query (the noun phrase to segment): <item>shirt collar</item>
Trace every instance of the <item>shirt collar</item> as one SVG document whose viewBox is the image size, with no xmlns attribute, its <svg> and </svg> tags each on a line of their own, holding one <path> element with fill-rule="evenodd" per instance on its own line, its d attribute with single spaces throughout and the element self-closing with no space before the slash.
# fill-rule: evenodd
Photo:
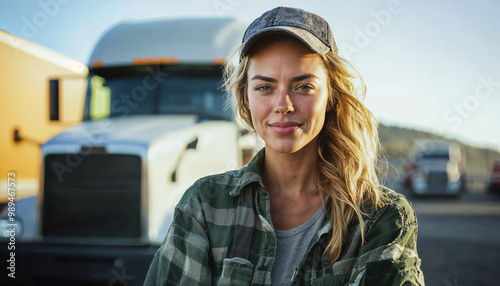
<svg viewBox="0 0 500 286">
<path fill-rule="evenodd" d="M 260 183 L 262 186 L 261 170 L 264 162 L 265 154 L 265 148 L 262 148 L 243 169 L 243 174 L 240 179 L 235 188 L 228 193 L 233 196 L 238 196 L 242 190 L 242 189 L 252 183 Z"/>
</svg>

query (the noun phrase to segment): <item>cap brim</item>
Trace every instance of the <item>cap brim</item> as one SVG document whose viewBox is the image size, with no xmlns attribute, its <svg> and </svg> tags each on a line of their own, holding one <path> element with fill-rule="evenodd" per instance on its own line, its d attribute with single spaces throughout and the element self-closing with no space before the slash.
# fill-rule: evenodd
<svg viewBox="0 0 500 286">
<path fill-rule="evenodd" d="M 243 45 L 241 49 L 240 60 L 248 53 L 250 47 L 259 39 L 265 35 L 276 33 L 284 33 L 293 36 L 298 39 L 311 49 L 314 52 L 320 54 L 325 54 L 332 49 L 329 46 L 325 44 L 315 36 L 311 33 L 303 29 L 294 27 L 286 26 L 276 26 L 263 29 L 251 36 Z"/>
</svg>

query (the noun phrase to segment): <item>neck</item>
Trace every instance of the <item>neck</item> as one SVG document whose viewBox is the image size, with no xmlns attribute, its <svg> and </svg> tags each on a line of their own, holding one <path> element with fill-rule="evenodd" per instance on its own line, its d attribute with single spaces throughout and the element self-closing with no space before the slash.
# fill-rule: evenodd
<svg viewBox="0 0 500 286">
<path fill-rule="evenodd" d="M 309 144 L 295 153 L 279 153 L 266 148 L 265 159 L 263 173 L 263 181 L 267 191 L 272 195 L 279 196 L 296 197 L 309 194 L 317 194 L 318 164 L 317 144 Z"/>
</svg>

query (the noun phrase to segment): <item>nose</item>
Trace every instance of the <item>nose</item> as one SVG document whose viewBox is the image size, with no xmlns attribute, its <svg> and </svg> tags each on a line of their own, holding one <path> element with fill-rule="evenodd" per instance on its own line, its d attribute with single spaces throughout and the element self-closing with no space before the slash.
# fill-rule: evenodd
<svg viewBox="0 0 500 286">
<path fill-rule="evenodd" d="M 284 115 L 288 113 L 293 113 L 294 111 L 293 103 L 292 102 L 288 92 L 285 90 L 283 91 L 278 93 L 274 108 L 274 112 Z"/>
</svg>

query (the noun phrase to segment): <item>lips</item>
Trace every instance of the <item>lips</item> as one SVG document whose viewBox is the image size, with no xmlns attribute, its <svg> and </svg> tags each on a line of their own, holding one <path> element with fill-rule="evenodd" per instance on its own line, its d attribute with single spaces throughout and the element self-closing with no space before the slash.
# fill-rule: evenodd
<svg viewBox="0 0 500 286">
<path fill-rule="evenodd" d="M 287 135 L 292 134 L 298 129 L 301 124 L 296 122 L 291 122 L 288 121 L 284 122 L 276 122 L 269 124 L 270 128 L 276 133 L 279 135 Z"/>
</svg>

